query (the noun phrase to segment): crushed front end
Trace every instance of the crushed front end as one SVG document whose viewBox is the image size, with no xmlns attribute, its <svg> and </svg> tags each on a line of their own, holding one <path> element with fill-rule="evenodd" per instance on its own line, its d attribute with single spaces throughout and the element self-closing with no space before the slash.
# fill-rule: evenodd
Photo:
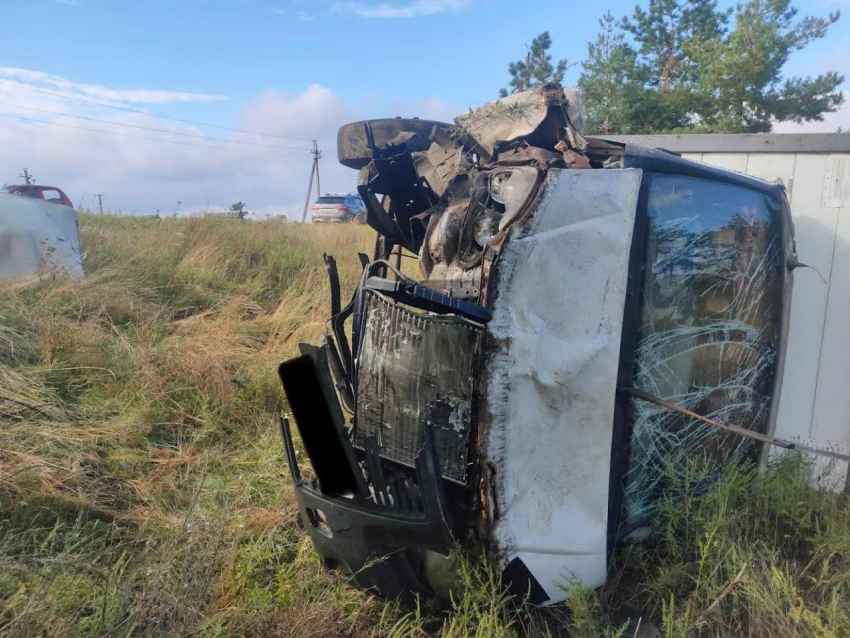
<svg viewBox="0 0 850 638">
<path fill-rule="evenodd" d="M 338 151 L 341 163 L 359 170 L 358 190 L 367 208 L 367 223 L 378 232 L 374 256 L 361 255 L 362 277 L 345 307 L 333 257 L 324 257 L 331 284 L 330 332 L 321 346 L 301 345 L 302 355 L 281 365 L 281 379 L 310 464 L 310 481 L 301 476 L 288 420 L 282 420 L 284 441 L 304 525 L 326 565 L 344 568 L 359 586 L 387 596 L 448 595 L 459 552 L 483 552 L 502 567 L 505 583 L 542 604 L 562 600 L 571 581 L 595 587 L 605 581 L 610 550 L 648 522 L 665 491 L 663 468 L 705 454 L 715 466 L 759 452 L 742 437 L 727 436 L 640 404 L 621 390 L 633 386 L 759 432 L 771 433 L 781 377 L 793 255 L 791 220 L 782 186 L 680 159 L 672 154 L 585 137 L 578 93 L 547 85 L 488 104 L 449 124 L 401 119 L 357 122 L 339 130 Z M 403 256 L 418 259 L 419 276 L 412 278 L 402 266 Z"/>
</svg>

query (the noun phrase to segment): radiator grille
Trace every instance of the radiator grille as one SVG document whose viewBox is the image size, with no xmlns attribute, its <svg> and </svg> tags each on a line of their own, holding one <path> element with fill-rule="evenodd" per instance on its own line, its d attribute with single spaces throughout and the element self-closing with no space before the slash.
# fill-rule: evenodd
<svg viewBox="0 0 850 638">
<path fill-rule="evenodd" d="M 366 291 L 363 326 L 357 363 L 356 388 L 356 446 L 363 449 L 368 438 L 375 436 L 381 456 L 412 467 L 424 440 L 424 424 L 434 426 L 437 453 L 443 477 L 462 484 L 466 482 L 470 432 L 472 419 L 475 367 L 483 331 L 480 325 L 455 316 L 439 316 L 413 313 L 372 291 Z"/>
</svg>

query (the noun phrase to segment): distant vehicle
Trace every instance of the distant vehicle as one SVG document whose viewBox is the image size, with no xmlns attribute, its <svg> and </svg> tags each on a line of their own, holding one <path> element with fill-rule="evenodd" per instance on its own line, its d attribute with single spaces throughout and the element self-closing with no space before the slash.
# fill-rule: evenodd
<svg viewBox="0 0 850 638">
<path fill-rule="evenodd" d="M 312 207 L 312 218 L 314 223 L 340 223 L 357 221 L 362 224 L 366 222 L 366 209 L 359 195 L 351 194 L 327 194 L 318 198 Z"/>
<path fill-rule="evenodd" d="M 28 197 L 62 205 L 73 208 L 73 204 L 68 196 L 60 189 L 55 187 L 39 185 L 8 185 L 0 189 L 0 193 Z"/>
<path fill-rule="evenodd" d="M 9 280 L 40 273 L 60 274 L 73 278 L 83 277 L 80 237 L 76 211 L 70 204 L 58 206 L 37 196 L 23 195 L 17 192 L 9 193 L 10 188 L 4 188 L 0 196 L 0 280 Z"/>
</svg>

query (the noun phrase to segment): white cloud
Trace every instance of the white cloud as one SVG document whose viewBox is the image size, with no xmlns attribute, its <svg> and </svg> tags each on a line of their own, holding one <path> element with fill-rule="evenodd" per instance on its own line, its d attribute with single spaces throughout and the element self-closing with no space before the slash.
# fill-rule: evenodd
<svg viewBox="0 0 850 638">
<path fill-rule="evenodd" d="M 10 67 L 0 67 L 0 80 L 58 93 L 68 97 L 84 98 L 115 103 L 127 103 L 157 105 L 172 103 L 206 102 L 225 101 L 226 97 L 221 95 L 146 89 L 115 89 L 104 86 L 74 82 L 63 77 L 39 71 Z"/>
<path fill-rule="evenodd" d="M 782 122 L 776 123 L 773 127 L 773 132 L 780 133 L 835 133 L 839 127 L 846 131 L 850 131 L 850 91 L 846 90 L 842 92 L 844 96 L 844 102 L 836 112 L 825 114 L 823 121 L 817 122 L 798 123 L 792 122 Z"/>
<path fill-rule="evenodd" d="M 324 156 L 320 165 L 322 190 L 327 191 L 353 191 L 356 187 L 356 172 L 337 163 L 336 134 L 340 125 L 369 117 L 415 116 L 449 121 L 460 110 L 439 99 L 400 101 L 374 95 L 357 106 L 335 94 L 330 88 L 315 84 L 298 93 L 262 92 L 245 105 L 239 113 L 238 128 L 273 134 L 284 138 L 232 133 L 158 119 L 148 114 L 123 112 L 31 91 L 23 87 L 51 87 L 50 92 L 80 96 L 76 83 L 69 91 L 45 83 L 45 77 L 57 83 L 55 76 L 23 69 L 0 71 L 0 183 L 14 183 L 25 165 L 40 183 L 62 187 L 75 203 L 94 208 L 96 193 L 105 193 L 104 207 L 115 212 L 171 215 L 180 201 L 180 215 L 221 210 L 238 200 L 245 201 L 258 218 L 283 214 L 300 220 L 311 166 L 310 140 L 317 139 Z M 245 145 L 249 142 L 288 148 L 268 148 Z M 150 131 L 121 125 L 155 128 L 165 132 Z M 35 122 L 15 119 L 8 115 L 39 120 Z M 98 87 L 104 92 L 114 91 L 111 87 Z"/>
<path fill-rule="evenodd" d="M 437 98 L 427 98 L 402 100 L 390 98 L 377 94 L 369 94 L 364 97 L 364 107 L 372 117 L 416 117 L 453 123 L 455 117 L 465 112 L 465 108 L 460 108 L 445 100 Z"/>
<path fill-rule="evenodd" d="M 420 118 L 447 122 L 451 123 L 462 111 L 447 101 L 434 98 L 429 99 L 424 99 L 393 102 L 391 108 L 393 116 L 411 117 L 415 116 Z"/>
<path fill-rule="evenodd" d="M 311 12 L 303 10 L 296 10 L 287 8 L 276 7 L 272 9 L 273 13 L 280 15 L 292 16 L 300 22 L 313 22 L 323 15 L 319 12 Z"/>
<path fill-rule="evenodd" d="M 93 207 L 95 193 L 105 193 L 104 204 L 109 211 L 172 214 L 180 200 L 180 214 L 222 209 L 241 199 L 259 216 L 285 214 L 299 219 L 311 166 L 310 139 L 318 139 L 325 155 L 320 164 L 323 190 L 354 190 L 357 174 L 336 162 L 335 135 L 340 124 L 362 117 L 358 110 L 325 87 L 314 85 L 299 94 L 262 93 L 243 108 L 239 121 L 242 128 L 304 139 L 300 141 L 217 131 L 211 133 L 200 127 L 169 122 L 148 115 L 122 112 L 29 91 L 23 86 L 43 87 L 46 74 L 17 68 L 12 75 L 7 68 L 0 73 L 0 78 L 14 76 L 12 85 L 0 85 L 0 183 L 14 183 L 25 165 L 40 183 L 60 186 L 77 205 L 82 199 L 84 207 Z M 165 133 L 129 128 L 121 124 L 160 129 Z M 266 148 L 250 146 L 247 142 L 292 148 Z M 36 122 L 13 119 L 7 115 L 40 120 Z M 80 120 L 82 116 L 99 121 Z M 223 143 L 211 138 L 225 138 Z"/>
<path fill-rule="evenodd" d="M 469 5 L 469 0 L 410 0 L 406 2 L 397 3 L 381 2 L 376 3 L 345 1 L 336 2 L 331 5 L 330 12 L 349 13 L 362 17 L 371 18 L 411 18 L 449 13 L 459 13 Z"/>
<path fill-rule="evenodd" d="M 357 109 L 334 94 L 329 88 L 313 83 L 301 94 L 291 95 L 274 91 L 266 91 L 257 96 L 243 111 L 240 121 L 242 127 L 283 136 L 291 136 L 306 139 L 335 139 L 337 128 L 343 124 L 359 117 Z"/>
</svg>

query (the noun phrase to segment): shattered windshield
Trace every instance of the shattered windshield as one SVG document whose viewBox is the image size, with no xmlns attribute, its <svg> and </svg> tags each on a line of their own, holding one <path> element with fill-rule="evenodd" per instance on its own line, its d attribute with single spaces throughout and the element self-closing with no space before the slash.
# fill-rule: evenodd
<svg viewBox="0 0 850 638">
<path fill-rule="evenodd" d="M 781 210 L 775 201 L 755 191 L 706 179 L 650 173 L 647 204 L 648 225 L 642 310 L 636 348 L 635 387 L 710 418 L 761 432 L 767 428 L 776 363 L 781 319 L 783 254 L 781 234 Z M 665 477 L 670 469 L 678 475 L 689 459 L 706 454 L 718 467 L 722 461 L 751 452 L 752 442 L 654 405 L 637 400 L 633 402 L 629 468 L 626 480 L 626 519 L 631 525 L 651 514 L 663 492 Z"/>
</svg>

